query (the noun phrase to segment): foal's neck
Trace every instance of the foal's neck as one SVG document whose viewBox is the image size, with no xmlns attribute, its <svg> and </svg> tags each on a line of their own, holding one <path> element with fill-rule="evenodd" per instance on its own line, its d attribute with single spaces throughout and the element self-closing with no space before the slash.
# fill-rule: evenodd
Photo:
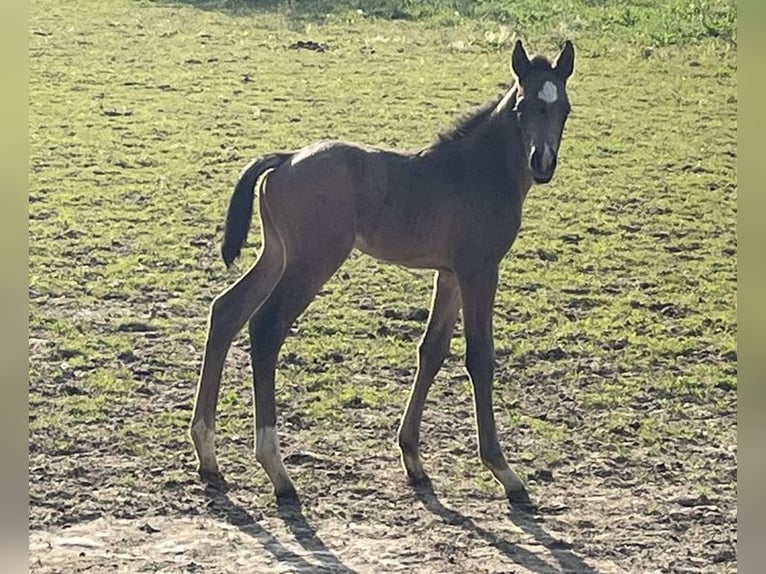
<svg viewBox="0 0 766 574">
<path fill-rule="evenodd" d="M 515 109 L 519 85 L 514 85 L 505 95 L 490 101 L 470 115 L 460 120 L 452 130 L 442 135 L 432 144 L 414 153 L 414 157 L 435 161 L 441 165 L 455 168 L 456 173 L 472 173 L 486 181 L 490 180 L 501 190 L 521 193 L 521 198 L 525 197 L 532 181 L 520 127 Z"/>
<path fill-rule="evenodd" d="M 472 133 L 466 137 L 466 145 L 472 150 L 475 162 L 479 165 L 496 172 L 502 172 L 503 184 L 519 190 L 524 198 L 531 185 L 532 179 L 527 159 L 527 155 L 520 124 L 515 109 L 519 86 L 515 86 L 500 100 L 484 122 Z"/>
</svg>

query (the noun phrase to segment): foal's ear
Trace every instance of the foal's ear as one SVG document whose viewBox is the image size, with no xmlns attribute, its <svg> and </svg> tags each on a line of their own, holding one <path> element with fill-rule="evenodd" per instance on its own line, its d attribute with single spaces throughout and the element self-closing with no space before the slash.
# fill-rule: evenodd
<svg viewBox="0 0 766 574">
<path fill-rule="evenodd" d="M 562 81 L 565 81 L 572 75 L 574 67 L 574 62 L 575 54 L 573 45 L 571 41 L 567 40 L 555 62 L 554 69 L 556 73 Z"/>
<path fill-rule="evenodd" d="M 511 58 L 511 67 L 512 71 L 519 80 L 523 80 L 531 68 L 530 62 L 521 40 L 517 40 L 514 46 Z"/>
</svg>

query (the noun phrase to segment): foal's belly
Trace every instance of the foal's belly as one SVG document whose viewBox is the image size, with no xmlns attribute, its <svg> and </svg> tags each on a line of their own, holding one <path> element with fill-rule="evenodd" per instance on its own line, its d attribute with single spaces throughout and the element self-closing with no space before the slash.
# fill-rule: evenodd
<svg viewBox="0 0 766 574">
<path fill-rule="evenodd" d="M 411 243 L 407 237 L 393 234 L 389 236 L 377 235 L 373 238 L 367 238 L 361 234 L 357 234 L 354 245 L 358 250 L 378 260 L 413 268 L 420 268 L 435 269 L 450 266 L 441 249 L 432 249 L 418 242 Z"/>
</svg>

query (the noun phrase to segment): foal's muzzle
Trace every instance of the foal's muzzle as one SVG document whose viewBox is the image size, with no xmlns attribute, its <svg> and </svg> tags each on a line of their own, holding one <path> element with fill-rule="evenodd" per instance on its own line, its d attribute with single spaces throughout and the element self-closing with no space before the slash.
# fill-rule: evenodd
<svg viewBox="0 0 766 574">
<path fill-rule="evenodd" d="M 544 184 L 549 182 L 552 178 L 556 168 L 557 160 L 557 156 L 555 150 L 546 143 L 542 148 L 533 147 L 530 156 L 530 166 L 534 181 L 539 184 Z"/>
</svg>

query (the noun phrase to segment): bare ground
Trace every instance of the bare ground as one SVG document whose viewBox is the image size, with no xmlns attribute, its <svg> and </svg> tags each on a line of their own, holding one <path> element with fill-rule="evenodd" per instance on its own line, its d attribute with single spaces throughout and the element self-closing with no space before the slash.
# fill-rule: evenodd
<svg viewBox="0 0 766 574">
<path fill-rule="evenodd" d="M 226 458 L 227 447 L 246 452 L 251 442 L 241 437 L 220 436 L 222 465 L 230 485 L 227 493 L 207 489 L 196 479 L 190 445 L 184 435 L 145 456 L 115 453 L 113 433 L 128 417 L 146 417 L 165 408 L 188 410 L 189 384 L 167 385 L 148 382 L 129 411 L 97 427 L 82 428 L 78 447 L 64 452 L 42 454 L 31 441 L 30 569 L 34 572 L 548 572 L 736 572 L 736 448 L 707 441 L 668 444 L 664 453 L 626 458 L 605 456 L 605 447 L 589 454 L 589 422 L 565 439 L 572 456 L 550 465 L 534 460 L 514 461 L 513 448 L 534 437 L 528 433 L 506 428 L 502 439 L 516 468 L 526 470 L 536 508 L 511 509 L 495 484 L 477 485 L 476 476 L 487 474 L 476 460 L 470 399 L 458 361 L 453 358 L 443 374 L 450 382 L 435 391 L 441 400 L 451 398 L 451 411 L 439 413 L 431 400 L 424 420 L 424 453 L 434 486 L 414 489 L 407 485 L 393 442 L 398 413 L 386 408 L 383 413 L 362 405 L 348 407 L 335 431 L 301 430 L 291 412 L 295 405 L 281 405 L 288 421 L 282 434 L 285 460 L 301 493 L 302 506 L 277 505 L 258 463 L 240 467 Z M 524 403 L 549 402 L 548 416 L 575 408 L 558 399 L 554 378 L 545 390 L 542 384 L 522 399 Z M 725 412 L 717 422 L 725 436 L 730 428 L 735 412 Z M 688 419 L 711 416 L 706 408 L 689 404 Z M 690 459 L 710 461 L 708 468 L 689 468 L 680 453 Z M 241 365 L 245 351 L 235 347 L 232 359 Z M 156 341 L 143 335 L 144 343 L 154 348 Z M 585 421 L 596 418 L 594 413 L 582 412 Z"/>
</svg>

